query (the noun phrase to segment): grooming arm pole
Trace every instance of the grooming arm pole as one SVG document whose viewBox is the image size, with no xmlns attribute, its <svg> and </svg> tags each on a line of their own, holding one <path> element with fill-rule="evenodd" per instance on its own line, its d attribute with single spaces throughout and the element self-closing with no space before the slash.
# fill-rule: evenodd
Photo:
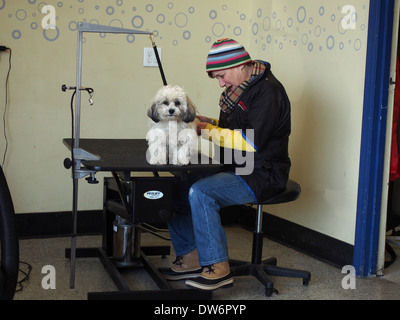
<svg viewBox="0 0 400 320">
<path fill-rule="evenodd" d="M 151 33 L 150 37 L 152 44 L 152 45 L 154 52 L 158 65 L 161 75 L 164 86 L 168 85 L 167 84 L 167 83 L 164 73 L 160 58 L 158 52 L 157 47 L 154 40 L 154 35 L 152 34 Z"/>
<path fill-rule="evenodd" d="M 81 100 L 81 93 L 82 63 L 82 54 L 83 32 L 98 33 L 131 34 L 153 35 L 149 32 L 114 27 L 87 23 L 79 23 L 78 26 L 77 60 L 76 79 L 75 114 L 75 128 L 72 148 L 73 180 L 73 195 L 72 218 L 71 251 L 70 282 L 70 287 L 72 290 L 75 286 L 76 251 L 77 218 L 78 196 L 78 183 L 79 179 L 92 172 L 81 168 L 81 160 L 99 160 L 99 157 L 84 150 L 79 147 L 80 130 Z"/>
</svg>

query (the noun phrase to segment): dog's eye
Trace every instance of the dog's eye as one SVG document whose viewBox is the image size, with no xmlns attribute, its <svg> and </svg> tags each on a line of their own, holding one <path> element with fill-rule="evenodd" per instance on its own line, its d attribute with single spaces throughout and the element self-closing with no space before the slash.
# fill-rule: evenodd
<svg viewBox="0 0 400 320">
<path fill-rule="evenodd" d="M 163 104 L 168 106 L 169 104 L 169 102 L 168 101 L 164 101 Z"/>
<path fill-rule="evenodd" d="M 177 100 L 176 102 L 175 100 L 175 106 L 180 106 L 181 104 L 181 102 Z"/>
</svg>

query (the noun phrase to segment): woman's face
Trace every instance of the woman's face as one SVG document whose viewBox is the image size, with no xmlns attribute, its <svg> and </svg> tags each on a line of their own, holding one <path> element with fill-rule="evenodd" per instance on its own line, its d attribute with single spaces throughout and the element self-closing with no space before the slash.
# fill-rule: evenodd
<svg viewBox="0 0 400 320">
<path fill-rule="evenodd" d="M 229 89 L 232 91 L 236 89 L 242 82 L 246 81 L 249 77 L 243 65 L 240 66 L 228 69 L 218 71 L 214 71 L 211 75 L 219 81 L 219 83 L 220 87 L 224 87 Z"/>
</svg>

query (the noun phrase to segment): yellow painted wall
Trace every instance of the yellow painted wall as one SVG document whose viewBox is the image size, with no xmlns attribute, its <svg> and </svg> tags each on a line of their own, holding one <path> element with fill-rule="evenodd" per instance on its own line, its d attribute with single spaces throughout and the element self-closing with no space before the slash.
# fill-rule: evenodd
<svg viewBox="0 0 400 320">
<path fill-rule="evenodd" d="M 359 155 L 368 18 L 368 0 L 353 0 L 355 29 L 343 30 L 340 20 L 347 16 L 341 10 L 349 1 L 296 0 L 210 1 L 165 0 L 150 1 L 106 0 L 45 1 L 56 9 L 56 30 L 42 28 L 44 2 L 33 0 L 0 0 L 0 44 L 12 48 L 12 68 L 10 79 L 9 102 L 6 115 L 6 128 L 9 144 L 4 170 L 12 193 L 16 213 L 70 211 L 72 206 L 72 184 L 69 171 L 64 168 L 62 162 L 70 153 L 62 143 L 62 139 L 71 135 L 70 92 L 61 92 L 61 84 L 76 85 L 76 51 L 77 39 L 76 24 L 80 21 L 155 32 L 157 46 L 162 49 L 162 62 L 168 83 L 182 85 L 197 105 L 201 114 L 217 117 L 219 112 L 217 104 L 221 90 L 215 80 L 210 80 L 205 73 L 206 56 L 213 42 L 219 38 L 232 37 L 246 46 L 252 57 L 269 61 L 275 74 L 285 86 L 292 103 L 292 133 L 290 151 L 293 164 L 291 176 L 302 184 L 302 197 L 295 203 L 277 207 L 270 211 L 282 217 L 349 243 L 354 242 Z M 146 113 L 149 102 L 162 83 L 158 69 L 142 67 L 143 48 L 152 46 L 148 36 L 102 35 L 84 33 L 82 85 L 95 88 L 95 106 L 89 106 L 86 93 L 82 93 L 81 137 L 108 138 L 144 138 L 147 127 Z M 89 185 L 82 180 L 79 185 L 79 210 L 101 209 L 102 205 L 102 185 Z M 8 53 L 1 52 L 0 57 L 0 111 L 4 111 L 4 89 L 8 63 Z M 3 155 L 5 144 L 4 137 L 0 135 L 0 155 Z M 98 174 L 100 181 L 105 174 Z"/>
<path fill-rule="evenodd" d="M 291 177 L 302 185 L 302 196 L 295 202 L 268 209 L 274 214 L 349 243 L 354 243 L 357 202 L 360 145 L 368 23 L 369 1 L 364 0 L 344 1 L 286 0 L 276 0 L 264 5 L 264 1 L 254 1 L 253 11 L 257 13 L 257 8 L 261 8 L 260 18 L 254 18 L 253 23 L 259 23 L 259 32 L 251 42 L 251 50 L 271 61 L 274 73 L 284 83 L 292 104 L 292 133 L 290 143 L 290 154 L 292 161 Z M 352 24 L 346 25 L 348 14 Z M 353 9 L 344 9 L 345 5 L 351 5 Z"/>
</svg>

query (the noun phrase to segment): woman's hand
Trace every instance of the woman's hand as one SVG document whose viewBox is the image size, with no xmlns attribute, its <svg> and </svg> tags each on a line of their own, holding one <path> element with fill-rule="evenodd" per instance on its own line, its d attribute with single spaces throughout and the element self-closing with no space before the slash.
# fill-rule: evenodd
<svg viewBox="0 0 400 320">
<path fill-rule="evenodd" d="M 212 121 L 213 120 L 209 118 L 204 116 L 198 115 L 195 117 L 200 121 L 198 122 L 202 122 L 211 123 Z"/>
<path fill-rule="evenodd" d="M 211 123 L 210 124 L 214 121 L 212 119 L 204 116 L 197 115 L 196 117 L 197 119 L 196 123 L 197 125 L 197 134 L 200 135 L 201 135 L 201 130 L 205 129 L 207 125 L 207 124 Z"/>
</svg>

